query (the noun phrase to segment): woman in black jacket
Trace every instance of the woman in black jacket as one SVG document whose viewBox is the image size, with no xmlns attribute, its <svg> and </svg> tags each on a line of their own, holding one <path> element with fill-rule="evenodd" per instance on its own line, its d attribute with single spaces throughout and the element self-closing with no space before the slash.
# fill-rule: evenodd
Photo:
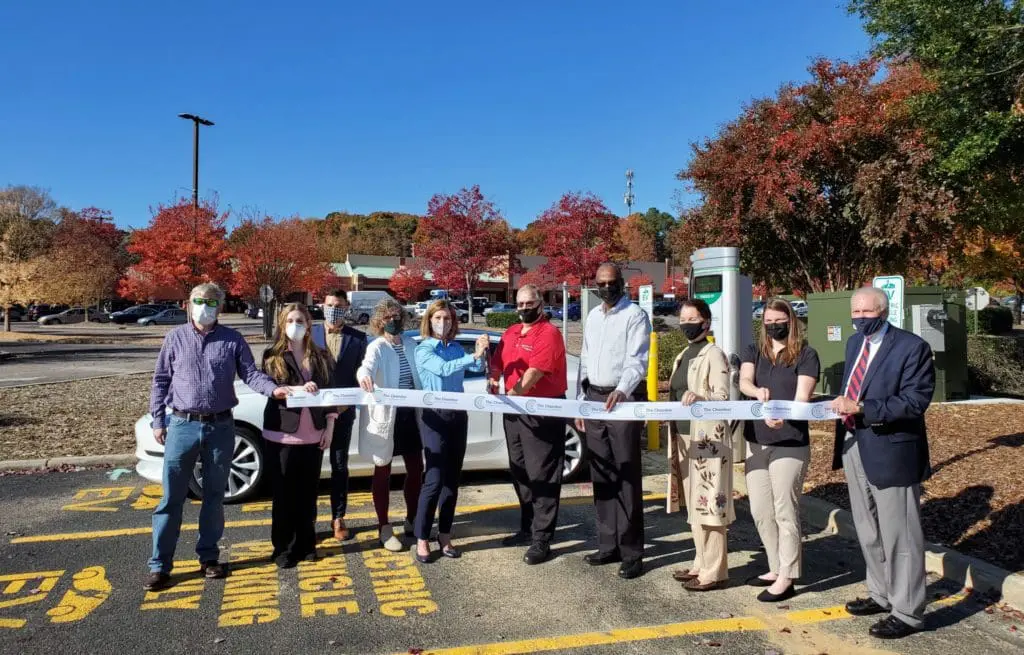
<svg viewBox="0 0 1024 655">
<path fill-rule="evenodd" d="M 315 525 L 317 510 L 317 491 L 324 451 L 330 447 L 338 409 L 334 407 L 288 408 L 285 400 L 269 398 L 265 408 L 263 425 L 264 453 L 273 491 L 272 514 L 272 558 L 281 568 L 291 568 L 301 559 L 315 559 Z M 263 354 L 262 370 L 281 385 L 300 387 L 312 393 L 323 387 L 330 387 L 331 363 L 328 353 L 314 344 L 311 337 L 311 316 L 303 304 L 292 303 L 285 306 L 278 315 L 275 341 Z"/>
</svg>

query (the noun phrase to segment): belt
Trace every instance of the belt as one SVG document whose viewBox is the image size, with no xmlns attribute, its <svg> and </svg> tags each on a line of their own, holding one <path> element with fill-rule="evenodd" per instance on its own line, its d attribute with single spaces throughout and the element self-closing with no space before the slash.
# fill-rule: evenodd
<svg viewBox="0 0 1024 655">
<path fill-rule="evenodd" d="M 232 416 L 232 410 L 227 410 L 217 413 L 202 413 L 186 412 L 177 410 L 173 410 L 173 415 L 188 421 L 206 423 L 212 423 Z"/>
<path fill-rule="evenodd" d="M 603 387 L 591 384 L 587 387 L 591 390 L 599 394 L 603 394 L 607 395 L 611 393 L 616 390 L 616 387 Z"/>
</svg>

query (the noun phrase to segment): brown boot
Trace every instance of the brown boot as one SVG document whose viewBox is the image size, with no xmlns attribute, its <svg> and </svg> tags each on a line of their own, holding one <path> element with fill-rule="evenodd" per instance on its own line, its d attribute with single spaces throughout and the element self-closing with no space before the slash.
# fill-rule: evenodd
<svg viewBox="0 0 1024 655">
<path fill-rule="evenodd" d="M 340 541 L 347 541 L 350 537 L 350 531 L 345 527 L 344 519 L 339 518 L 333 520 L 332 523 L 334 538 Z"/>
</svg>

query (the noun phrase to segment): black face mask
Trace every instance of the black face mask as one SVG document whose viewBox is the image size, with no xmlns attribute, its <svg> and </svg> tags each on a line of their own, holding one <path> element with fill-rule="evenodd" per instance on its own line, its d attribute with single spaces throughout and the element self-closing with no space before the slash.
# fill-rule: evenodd
<svg viewBox="0 0 1024 655">
<path fill-rule="evenodd" d="M 610 306 L 616 304 L 623 294 L 623 291 L 621 283 L 616 281 L 608 284 L 607 286 L 598 288 L 597 293 L 601 300 Z"/>
<path fill-rule="evenodd" d="M 873 335 L 877 332 L 884 326 L 888 319 L 883 315 L 878 317 L 859 317 L 851 319 L 857 331 L 867 336 Z"/>
<path fill-rule="evenodd" d="M 384 324 L 384 331 L 391 335 L 397 335 L 401 333 L 403 328 L 403 319 L 394 319 Z"/>
<path fill-rule="evenodd" d="M 703 323 L 681 323 L 680 327 L 687 339 L 691 341 L 695 340 L 706 331 Z"/>
<path fill-rule="evenodd" d="M 540 316 L 540 307 L 532 307 L 534 308 L 519 309 L 518 314 L 521 321 L 526 324 L 531 324 L 537 321 Z"/>
<path fill-rule="evenodd" d="M 785 340 L 789 334 L 789 322 L 764 325 L 767 336 L 774 340 L 781 341 Z"/>
</svg>

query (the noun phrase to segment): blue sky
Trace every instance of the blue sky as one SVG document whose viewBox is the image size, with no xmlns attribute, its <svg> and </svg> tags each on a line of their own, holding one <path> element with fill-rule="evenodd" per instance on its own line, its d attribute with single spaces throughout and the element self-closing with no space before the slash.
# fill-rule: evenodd
<svg viewBox="0 0 1024 655">
<path fill-rule="evenodd" d="M 175 115 L 195 112 L 218 123 L 202 134 L 200 193 L 217 193 L 222 208 L 256 207 L 272 215 L 322 216 L 331 210 L 424 212 L 429 196 L 478 183 L 515 226 L 524 226 L 568 190 L 594 191 L 615 213 L 623 213 L 624 171 L 634 169 L 637 206 L 671 210 L 682 185 L 673 176 L 690 158 L 690 143 L 712 135 L 751 98 L 772 94 L 783 81 L 803 79 L 813 56 L 855 58 L 867 53 L 868 39 L 836 0 L 670 0 L 628 3 L 593 0 L 494 2 L 197 2 L 77 1 L 21 2 L 2 0 L 0 14 L 5 34 L 0 41 L 0 184 L 30 184 L 48 188 L 59 203 L 75 208 L 92 205 L 112 210 L 120 226 L 142 227 L 149 219 L 151 206 L 191 192 L 191 125 Z"/>
</svg>

